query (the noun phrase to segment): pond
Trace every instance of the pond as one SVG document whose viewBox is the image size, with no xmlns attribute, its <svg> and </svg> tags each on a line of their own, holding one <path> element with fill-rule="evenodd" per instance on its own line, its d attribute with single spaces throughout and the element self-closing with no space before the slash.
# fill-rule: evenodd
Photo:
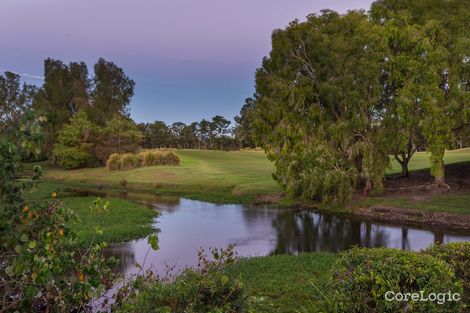
<svg viewBox="0 0 470 313">
<path fill-rule="evenodd" d="M 283 210 L 259 206 L 231 205 L 221 205 L 181 198 L 161 197 L 148 197 L 142 200 L 128 196 L 128 200 L 139 202 L 160 211 L 161 215 L 155 220 L 155 225 L 159 230 L 159 251 L 150 250 L 146 238 L 111 246 L 107 251 L 107 255 L 112 255 L 121 261 L 118 270 L 128 277 L 137 272 L 136 263 L 143 264 L 145 269 L 151 268 L 159 274 L 163 274 L 167 267 L 173 267 L 177 270 L 189 266 L 197 266 L 197 250 L 202 247 L 207 251 L 209 247 L 224 248 L 231 244 L 235 244 L 235 249 L 239 256 L 262 256 L 274 254 L 294 254 L 303 252 L 324 251 L 337 252 L 354 246 L 369 247 L 389 247 L 410 250 L 417 250 L 425 248 L 435 242 L 470 241 L 470 233 L 454 233 L 437 229 L 424 229 L 379 223 L 346 215 L 338 215 L 302 210 Z"/>
</svg>

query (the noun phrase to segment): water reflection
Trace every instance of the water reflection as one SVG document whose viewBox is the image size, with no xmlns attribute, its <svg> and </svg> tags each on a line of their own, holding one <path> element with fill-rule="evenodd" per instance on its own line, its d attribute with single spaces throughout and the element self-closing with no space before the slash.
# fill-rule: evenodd
<svg viewBox="0 0 470 313">
<path fill-rule="evenodd" d="M 371 247 L 390 247 L 408 250 L 417 250 L 425 248 L 435 242 L 470 241 L 470 233 L 451 233 L 434 229 L 430 230 L 382 224 L 341 215 L 336 215 L 307 211 L 290 211 L 238 205 L 218 205 L 197 201 L 165 197 L 149 198 L 144 199 L 131 199 L 158 209 L 162 214 L 156 221 L 156 225 L 159 229 L 159 251 L 150 251 L 143 269 L 151 268 L 163 274 L 166 264 L 180 268 L 197 265 L 196 253 L 199 248 L 224 247 L 232 243 L 236 244 L 236 250 L 240 256 L 249 256 L 279 254 L 294 254 L 302 252 L 321 251 L 337 252 L 354 246 Z M 110 247 L 107 253 L 121 260 L 119 271 L 129 275 L 137 272 L 136 263 L 142 264 L 148 249 L 146 238 Z"/>
</svg>

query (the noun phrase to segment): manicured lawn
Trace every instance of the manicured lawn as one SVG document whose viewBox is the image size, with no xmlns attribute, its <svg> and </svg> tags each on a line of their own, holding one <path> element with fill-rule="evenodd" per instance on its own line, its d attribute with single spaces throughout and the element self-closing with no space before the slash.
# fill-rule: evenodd
<svg viewBox="0 0 470 313">
<path fill-rule="evenodd" d="M 256 196 L 262 194 L 272 194 L 282 190 L 272 178 L 274 167 L 262 151 L 235 151 L 231 152 L 219 151 L 191 150 L 178 150 L 177 154 L 181 157 L 181 165 L 175 167 L 165 166 L 145 167 L 132 170 L 120 171 L 109 171 L 103 167 L 87 169 L 67 170 L 43 164 L 46 179 L 60 180 L 67 184 L 81 185 L 87 187 L 103 184 L 107 188 L 114 188 L 123 189 L 120 183 L 124 178 L 127 182 L 126 189 L 135 191 L 152 192 L 180 195 L 190 198 L 204 200 L 212 202 L 226 202 L 247 203 L 253 201 Z M 466 161 L 470 161 L 470 148 L 457 150 L 446 152 L 445 159 L 446 164 Z M 423 151 L 415 154 L 409 165 L 410 170 L 424 169 L 429 167 L 429 155 Z M 388 171 L 389 174 L 401 172 L 400 168 L 396 161 L 392 161 L 391 167 Z"/>
<path fill-rule="evenodd" d="M 241 278 L 249 298 L 250 303 L 254 312 L 325 312 L 328 307 L 331 292 L 330 277 L 330 271 L 338 255 L 327 253 L 305 253 L 294 256 L 280 255 L 243 259 L 236 262 L 227 269 L 229 274 Z"/>
<path fill-rule="evenodd" d="M 92 242 L 107 242 L 109 243 L 120 242 L 143 237 L 155 231 L 152 225 L 153 220 L 157 215 L 156 211 L 151 209 L 122 199 L 112 198 L 103 199 L 103 203 L 109 201 L 109 205 L 108 210 L 99 212 L 90 208 L 97 197 L 76 197 L 66 192 L 58 191 L 58 198 L 62 203 L 64 207 L 72 209 L 79 218 L 79 222 L 72 224 L 78 234 L 79 240 L 82 245 Z M 51 192 L 58 189 L 57 183 L 47 182 L 43 182 L 24 197 L 31 201 L 45 201 L 50 198 Z M 97 226 L 103 233 L 98 235 L 95 230 Z"/>
</svg>

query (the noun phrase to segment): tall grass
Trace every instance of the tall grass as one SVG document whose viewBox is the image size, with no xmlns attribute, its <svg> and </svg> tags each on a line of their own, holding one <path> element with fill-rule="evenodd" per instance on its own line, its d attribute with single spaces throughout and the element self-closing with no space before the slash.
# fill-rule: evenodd
<svg viewBox="0 0 470 313">
<path fill-rule="evenodd" d="M 107 159 L 106 165 L 108 170 L 121 170 L 132 169 L 140 167 L 151 166 L 160 166 L 164 165 L 171 166 L 176 166 L 180 164 L 180 158 L 174 153 L 170 151 L 151 150 L 146 150 L 136 154 L 127 153 L 125 154 L 113 154 Z"/>
</svg>

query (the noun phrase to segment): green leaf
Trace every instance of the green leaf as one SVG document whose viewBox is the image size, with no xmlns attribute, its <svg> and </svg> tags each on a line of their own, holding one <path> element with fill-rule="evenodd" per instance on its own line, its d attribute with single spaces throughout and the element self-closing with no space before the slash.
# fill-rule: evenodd
<svg viewBox="0 0 470 313">
<path fill-rule="evenodd" d="M 29 246 L 30 249 L 32 249 L 36 248 L 37 244 L 38 243 L 34 240 L 32 241 L 30 241 L 28 246 Z"/>
<path fill-rule="evenodd" d="M 158 236 L 157 238 L 156 234 L 153 234 L 148 237 L 148 242 L 153 250 L 157 250 L 159 249 L 158 240 Z"/>
<path fill-rule="evenodd" d="M 37 287 L 33 286 L 28 286 L 25 291 L 26 298 L 29 300 L 31 300 L 38 295 L 39 291 L 39 289 Z"/>
<path fill-rule="evenodd" d="M 21 235 L 20 239 L 22 242 L 27 242 L 29 239 L 28 235 L 25 233 L 26 234 L 22 234 L 22 237 Z"/>
</svg>

